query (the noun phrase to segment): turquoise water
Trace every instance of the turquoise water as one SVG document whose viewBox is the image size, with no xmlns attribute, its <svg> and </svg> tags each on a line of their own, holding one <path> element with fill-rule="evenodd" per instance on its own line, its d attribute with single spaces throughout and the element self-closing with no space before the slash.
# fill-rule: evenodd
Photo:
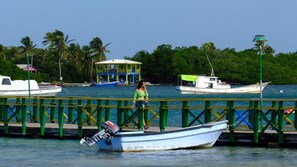
<svg viewBox="0 0 297 167">
<path fill-rule="evenodd" d="M 0 163 L 0 167 L 71 167 L 78 167 L 87 166 L 91 167 L 110 166 L 145 166 L 149 167 L 154 166 L 195 166 L 208 167 L 212 166 L 229 167 L 236 167 L 240 166 L 245 167 L 261 167 L 265 166 L 272 167 L 286 166 L 284 167 L 296 166 L 297 161 L 296 157 L 297 153 L 296 149 L 280 148 L 263 148 L 215 146 L 209 149 L 176 150 L 164 151 L 140 152 L 126 152 L 122 153 L 114 152 L 99 152 L 96 147 L 85 147 L 79 144 L 79 141 L 75 140 L 61 140 L 39 139 L 26 139 L 0 138 L 0 152 L 1 150 Z"/>
<path fill-rule="evenodd" d="M 164 151 L 124 153 L 106 152 L 99 151 L 96 147 L 85 147 L 79 144 L 79 140 L 64 140 L 42 139 L 32 139 L 8 138 L 0 137 L 0 167 L 17 167 L 21 166 L 28 167 L 63 167 L 67 166 L 76 167 L 87 166 L 91 167 L 104 166 L 192 166 L 210 167 L 208 166 L 233 167 L 241 166 L 246 167 L 261 167 L 265 166 L 272 167 L 287 166 L 285 167 L 296 166 L 297 160 L 297 150 L 288 148 L 263 148 L 241 147 L 235 147 L 215 146 L 210 149 L 200 149 L 178 150 Z M 135 87 L 98 88 L 94 87 L 71 87 L 63 88 L 62 92 L 57 95 L 61 97 L 66 96 L 80 96 L 103 97 L 132 98 Z M 150 98 L 168 98 L 201 97 L 221 97 L 256 98 L 260 95 L 182 95 L 172 86 L 148 86 Z M 269 85 L 263 93 L 264 98 L 297 98 L 297 85 Z"/>
<path fill-rule="evenodd" d="M 132 98 L 136 87 L 128 86 L 130 87 L 113 87 L 109 88 L 91 87 L 65 87 L 61 93 L 57 94 L 57 96 L 86 96 L 94 97 L 111 98 Z M 193 95 L 189 94 L 185 95 L 180 93 L 179 91 L 175 90 L 175 86 L 147 86 L 148 88 L 150 98 L 185 98 L 189 97 L 206 98 L 220 97 L 225 98 L 258 98 L 260 94 L 195 94 Z M 263 98 L 297 98 L 297 85 L 268 85 L 263 92 Z"/>
</svg>

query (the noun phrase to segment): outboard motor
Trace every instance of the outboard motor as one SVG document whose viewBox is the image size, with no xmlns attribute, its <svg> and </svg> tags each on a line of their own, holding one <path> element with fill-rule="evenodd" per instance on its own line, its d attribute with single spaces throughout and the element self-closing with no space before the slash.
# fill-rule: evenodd
<svg viewBox="0 0 297 167">
<path fill-rule="evenodd" d="M 105 139 L 107 140 L 116 135 L 116 134 L 119 130 L 119 127 L 111 122 L 109 121 L 107 121 L 103 123 L 102 122 L 101 126 L 103 130 L 95 134 L 91 137 L 85 137 L 81 139 L 80 144 L 87 146 L 91 146 L 95 144 L 101 140 Z"/>
<path fill-rule="evenodd" d="M 119 127 L 115 124 L 109 121 L 107 121 L 103 123 L 102 122 L 101 126 L 106 132 L 112 136 L 113 136 L 119 131 Z"/>
</svg>

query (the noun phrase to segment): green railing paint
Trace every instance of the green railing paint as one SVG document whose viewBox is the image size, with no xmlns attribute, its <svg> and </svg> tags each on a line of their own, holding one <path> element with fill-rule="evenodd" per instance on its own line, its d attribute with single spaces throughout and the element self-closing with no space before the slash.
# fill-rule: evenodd
<svg viewBox="0 0 297 167">
<path fill-rule="evenodd" d="M 42 138 L 45 134 L 45 127 L 46 117 L 45 112 L 44 99 L 40 99 L 40 134 Z"/>
<path fill-rule="evenodd" d="M 131 106 L 133 99 L 115 98 L 67 97 L 0 97 L 0 123 L 3 123 L 3 134 L 9 135 L 9 124 L 21 124 L 22 134 L 26 136 L 28 123 L 36 123 L 40 124 L 40 136 L 44 138 L 46 130 L 45 123 L 56 123 L 58 126 L 59 137 L 64 137 L 64 124 L 73 124 L 77 126 L 77 133 L 78 137 L 83 137 L 83 127 L 88 126 L 94 126 L 101 131 L 101 123 L 107 120 L 111 120 L 116 123 L 122 128 L 132 128 L 136 125 L 138 130 L 143 130 L 144 123 L 152 126 L 159 127 L 160 131 L 164 131 L 169 126 L 175 126 L 186 127 L 213 121 L 228 120 L 229 142 L 235 142 L 235 132 L 239 130 L 249 131 L 253 131 L 253 142 L 258 143 L 262 135 L 268 130 L 274 130 L 278 135 L 278 143 L 285 143 L 284 132 L 289 131 L 297 132 L 297 117 L 296 113 L 297 105 L 297 99 L 262 99 L 263 104 L 260 108 L 260 99 L 245 99 L 195 98 L 171 99 L 151 99 L 144 108 L 141 105 L 140 108 L 132 108 Z M 30 102 L 33 107 L 33 120 L 30 116 Z M 283 112 L 288 109 L 294 110 L 287 115 Z"/>
<path fill-rule="evenodd" d="M 63 127 L 64 125 L 64 119 L 63 104 L 63 100 L 61 99 L 59 100 L 58 101 L 58 116 L 59 132 L 59 136 L 62 137 L 63 137 L 64 131 Z"/>
<path fill-rule="evenodd" d="M 37 100 L 39 100 L 35 97 L 33 100 L 33 105 L 32 103 L 33 107 L 33 122 L 36 123 L 37 123 L 38 119 L 38 105 Z"/>
</svg>

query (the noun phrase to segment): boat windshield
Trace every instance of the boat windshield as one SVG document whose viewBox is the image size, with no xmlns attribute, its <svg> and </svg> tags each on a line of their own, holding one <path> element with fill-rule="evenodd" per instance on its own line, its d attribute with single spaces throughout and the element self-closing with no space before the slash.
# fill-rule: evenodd
<svg viewBox="0 0 297 167">
<path fill-rule="evenodd" d="M 10 79 L 6 78 L 3 78 L 2 83 L 2 85 L 11 85 L 11 83 Z"/>
</svg>

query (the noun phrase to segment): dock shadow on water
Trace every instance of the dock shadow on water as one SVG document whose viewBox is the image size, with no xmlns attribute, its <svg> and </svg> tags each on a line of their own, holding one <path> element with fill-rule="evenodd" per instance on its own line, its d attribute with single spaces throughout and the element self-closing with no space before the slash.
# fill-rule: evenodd
<svg viewBox="0 0 297 167">
<path fill-rule="evenodd" d="M 86 147 L 79 144 L 79 140 L 63 140 L 35 139 L 7 138 L 2 137 L 0 140 L 0 149 L 1 153 L 0 162 L 0 167 L 17 167 L 21 166 L 40 167 L 53 167 L 67 166 L 76 167 L 86 166 L 90 167 L 105 166 L 165 166 L 200 166 L 204 167 L 215 166 L 225 167 L 240 166 L 247 167 L 251 166 L 255 167 L 266 166 L 274 167 L 285 165 L 286 167 L 295 166 L 297 162 L 297 153 L 296 149 L 280 148 L 263 148 L 214 146 L 213 148 L 205 149 L 194 149 L 178 150 L 158 151 L 136 152 L 111 152 L 99 151 L 96 146 L 90 147 Z"/>
</svg>

